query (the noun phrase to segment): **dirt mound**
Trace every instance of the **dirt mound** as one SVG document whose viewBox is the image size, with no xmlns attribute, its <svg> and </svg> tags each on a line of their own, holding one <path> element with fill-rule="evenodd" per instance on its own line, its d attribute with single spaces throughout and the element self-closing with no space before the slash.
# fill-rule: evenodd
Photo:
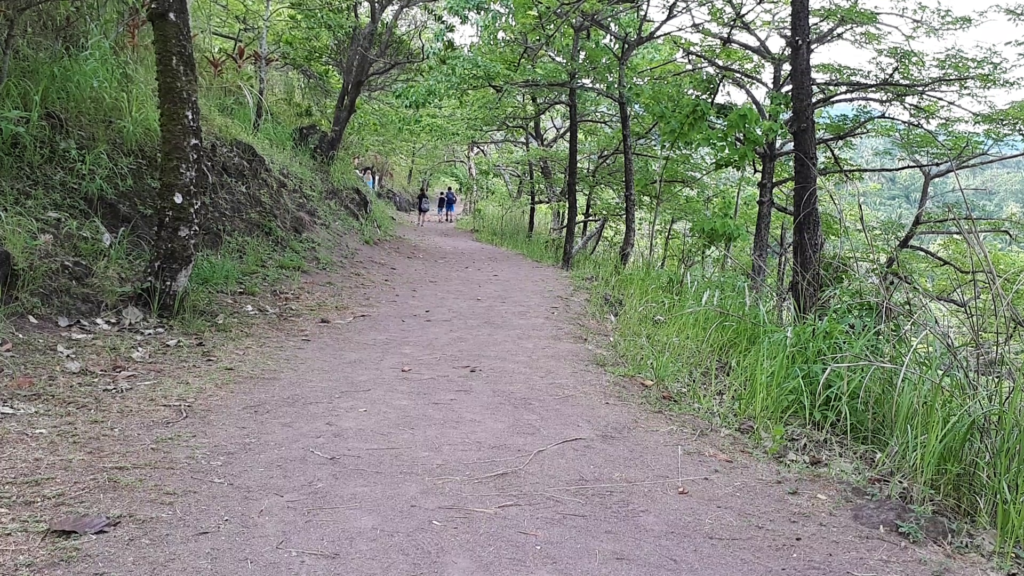
<svg viewBox="0 0 1024 576">
<path fill-rule="evenodd" d="M 130 158 L 132 177 L 128 186 L 91 198 L 75 190 L 60 189 L 48 190 L 55 210 L 40 214 L 38 209 L 19 227 L 27 232 L 14 259 L 9 290 L 4 290 L 4 299 L 27 299 L 45 308 L 83 314 L 98 313 L 132 292 L 132 285 L 141 277 L 147 258 L 147 248 L 155 237 L 157 219 L 151 208 L 157 189 L 158 155 L 138 152 Z M 370 200 L 362 190 L 334 186 L 325 174 L 297 177 L 273 165 L 251 145 L 239 140 L 225 142 L 210 139 L 206 148 L 206 163 L 213 182 L 201 206 L 202 230 L 200 250 L 217 250 L 228 237 L 261 237 L 280 244 L 313 231 L 322 222 L 337 220 L 344 212 L 359 220 L 370 212 Z"/>
</svg>

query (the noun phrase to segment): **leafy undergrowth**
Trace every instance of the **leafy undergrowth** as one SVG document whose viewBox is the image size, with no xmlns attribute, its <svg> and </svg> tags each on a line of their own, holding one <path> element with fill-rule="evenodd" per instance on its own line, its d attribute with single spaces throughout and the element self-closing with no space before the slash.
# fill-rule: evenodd
<svg viewBox="0 0 1024 576">
<path fill-rule="evenodd" d="M 950 519 L 973 523 L 976 535 L 991 527 L 999 532 L 1001 559 L 1024 558 L 1024 464 L 1021 453 L 1024 425 L 1023 391 L 999 386 L 1001 380 L 960 369 L 931 331 L 920 325 L 876 324 L 861 303 L 835 307 L 815 323 L 780 325 L 777 310 L 763 306 L 750 293 L 743 275 L 717 273 L 713 279 L 700 279 L 694 274 L 637 266 L 621 269 L 614 255 L 595 255 L 575 262 L 573 277 L 590 294 L 593 312 L 613 326 L 610 346 L 616 354 L 613 370 L 638 382 L 647 397 L 671 409 L 698 414 L 721 426 L 749 434 L 765 453 L 797 466 L 823 469 L 864 483 L 875 495 L 897 498 Z M 556 263 L 560 246 L 544 232 L 527 239 L 523 214 L 481 209 L 472 224 L 481 240 L 521 252 L 541 262 Z"/>
<path fill-rule="evenodd" d="M 156 223 L 150 201 L 157 188 L 158 119 L 152 53 L 122 54 L 99 36 L 79 49 L 65 51 L 46 42 L 11 61 L 11 79 L 0 96 L 0 246 L 13 254 L 14 276 L 2 295 L 6 318 L 26 313 L 101 314 L 131 302 L 146 262 Z M 194 308 L 205 309 L 207 300 L 227 283 L 242 282 L 248 287 L 276 280 L 273 276 L 301 271 L 304 263 L 321 261 L 339 234 L 351 229 L 370 242 L 387 230 L 362 221 L 371 212 L 371 223 L 383 220 L 352 170 L 336 166 L 330 173 L 292 144 L 291 129 L 305 120 L 291 115 L 289 102 L 271 102 L 272 114 L 257 135 L 251 132 L 252 112 L 234 86 L 208 85 L 201 92 L 202 118 L 209 166 L 215 182 L 204 199 L 200 271 L 192 283 Z M 247 270 L 258 270 L 249 277 L 272 276 L 244 282 Z"/>
<path fill-rule="evenodd" d="M 25 317 L 12 322 L 12 339 L 4 341 L 0 395 L 0 531 L 0 561 L 5 573 L 34 574 L 50 563 L 68 562 L 77 554 L 79 539 L 47 534 L 48 521 L 72 514 L 103 514 L 118 520 L 132 514 L 133 503 L 144 497 L 174 502 L 175 494 L 154 494 L 154 488 L 146 484 L 147 473 L 175 450 L 189 449 L 191 438 L 176 428 L 194 411 L 210 410 L 233 383 L 257 378 L 276 362 L 283 340 L 330 328 L 332 319 L 345 321 L 344 300 L 306 274 L 281 282 L 272 290 L 262 283 L 257 294 L 243 289 L 212 296 L 210 312 L 218 314 L 207 323 L 168 323 L 138 317 L 131 311 L 94 317 Z M 222 270 L 219 281 L 226 287 L 244 285 Z M 213 275 L 212 268 L 199 273 Z"/>
</svg>

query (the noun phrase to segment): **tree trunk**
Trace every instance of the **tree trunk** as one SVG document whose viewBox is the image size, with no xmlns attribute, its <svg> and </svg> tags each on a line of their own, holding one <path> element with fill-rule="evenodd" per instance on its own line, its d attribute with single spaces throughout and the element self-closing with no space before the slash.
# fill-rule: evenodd
<svg viewBox="0 0 1024 576">
<path fill-rule="evenodd" d="M 562 258 L 562 269 L 570 270 L 574 253 L 575 234 L 577 211 L 578 157 L 579 123 L 578 113 L 577 80 L 576 68 L 579 56 L 580 31 L 577 25 L 574 29 L 571 55 L 568 100 L 569 129 L 568 158 L 566 181 L 566 193 L 567 203 L 565 233 Z"/>
<path fill-rule="evenodd" d="M 778 321 L 781 326 L 783 321 L 786 297 L 786 287 L 785 278 L 788 261 L 787 254 L 788 247 L 786 222 L 784 222 L 781 227 L 779 241 L 779 255 L 777 271 L 777 301 L 776 301 Z"/>
<path fill-rule="evenodd" d="M 896 245 L 883 266 L 884 272 L 889 272 L 896 264 L 899 258 L 900 252 L 906 249 L 912 243 L 923 220 L 930 198 L 930 189 L 933 179 L 932 175 L 923 171 L 923 179 L 917 207 L 914 217 L 904 234 Z"/>
<path fill-rule="evenodd" d="M 149 296 L 155 308 L 166 314 L 174 311 L 175 305 L 187 286 L 196 257 L 195 244 L 199 231 L 198 210 L 209 182 L 203 155 L 197 78 L 187 0 L 155 0 L 147 17 L 152 24 L 160 117 L 161 146 L 159 194 L 154 206 L 159 217 L 147 275 Z"/>
<path fill-rule="evenodd" d="M 589 235 L 584 235 L 581 241 L 572 250 L 570 258 L 574 259 L 577 254 L 583 250 L 593 241 L 602 235 L 606 223 L 606 219 L 600 219 L 595 228 Z"/>
<path fill-rule="evenodd" d="M 347 126 L 355 112 L 355 105 L 358 94 L 352 94 L 353 88 L 346 85 L 339 92 L 332 121 L 332 126 L 326 137 L 321 140 L 316 149 L 317 156 L 326 163 L 332 163 L 341 145 Z"/>
<path fill-rule="evenodd" d="M 8 18 L 6 31 L 4 35 L 2 61 L 0 61 L 0 90 L 2 90 L 8 78 L 11 57 L 15 46 L 17 34 L 17 25 L 21 14 L 17 11 L 13 11 L 6 16 Z"/>
<path fill-rule="evenodd" d="M 743 180 L 741 177 L 738 183 L 734 201 L 733 223 L 737 221 L 739 216 L 741 198 L 743 187 Z M 723 256 L 721 265 L 721 269 L 725 271 L 731 257 L 731 253 L 734 242 L 730 239 L 726 246 Z"/>
<path fill-rule="evenodd" d="M 756 220 L 752 251 L 752 263 L 751 278 L 754 292 L 759 292 L 764 288 L 767 275 L 767 267 L 768 257 L 771 241 L 770 237 L 774 207 L 774 185 L 777 157 L 777 143 L 773 141 L 766 144 L 764 153 L 759 155 L 761 164 L 757 203 L 758 209 Z"/>
<path fill-rule="evenodd" d="M 626 64 L 628 57 L 628 53 L 620 57 L 618 76 L 618 102 L 623 158 L 625 227 L 623 239 L 619 251 L 620 265 L 625 266 L 629 263 L 634 248 L 636 235 L 636 204 L 634 162 L 632 146 L 631 115 L 626 97 L 625 82 Z"/>
<path fill-rule="evenodd" d="M 663 251 L 661 260 L 659 268 L 664 269 L 666 264 L 670 242 L 674 226 L 676 222 L 676 218 L 672 218 L 668 227 L 663 247 Z"/>
<path fill-rule="evenodd" d="M 793 0 L 791 6 L 791 39 L 792 116 L 790 120 L 790 132 L 793 138 L 794 154 L 794 178 L 793 281 L 792 288 L 795 308 L 799 316 L 807 318 L 818 310 L 820 296 L 822 236 L 817 189 L 817 161 L 811 60 L 809 0 Z"/>
<path fill-rule="evenodd" d="M 253 123 L 253 129 L 254 133 L 258 133 L 261 128 L 266 112 L 266 102 L 267 80 L 268 65 L 267 61 L 268 57 L 268 31 L 272 8 L 271 0 L 266 0 L 265 5 L 265 10 L 261 25 L 260 43 L 258 65 L 258 90 L 256 106 Z"/>
<path fill-rule="evenodd" d="M 528 161 L 528 175 L 529 181 L 530 199 L 528 223 L 528 237 L 532 238 L 535 230 L 536 210 L 536 187 L 534 167 L 532 161 Z"/>
<path fill-rule="evenodd" d="M 592 217 L 592 213 L 593 187 L 589 187 L 587 192 L 583 217 L 583 223 L 581 232 L 581 236 L 586 237 L 588 232 L 590 221 Z"/>
<path fill-rule="evenodd" d="M 667 162 L 663 160 L 658 176 L 655 204 L 655 208 L 652 216 L 650 228 L 648 252 L 647 258 L 648 262 L 653 262 L 655 238 L 656 234 L 656 228 L 659 217 L 662 200 L 664 173 Z"/>
<path fill-rule="evenodd" d="M 470 183 L 470 190 L 467 201 L 464 204 L 463 213 L 467 215 L 471 214 L 475 205 L 475 199 L 477 195 L 477 171 L 474 159 L 473 145 L 467 146 L 467 166 Z"/>
</svg>

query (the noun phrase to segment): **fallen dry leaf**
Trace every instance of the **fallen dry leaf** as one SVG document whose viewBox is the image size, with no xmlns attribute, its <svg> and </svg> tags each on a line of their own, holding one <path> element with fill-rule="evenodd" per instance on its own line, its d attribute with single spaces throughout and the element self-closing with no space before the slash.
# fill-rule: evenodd
<svg viewBox="0 0 1024 576">
<path fill-rule="evenodd" d="M 80 362 L 74 361 L 68 361 L 64 366 L 65 371 L 72 373 L 77 373 L 81 372 L 82 366 Z"/>
<path fill-rule="evenodd" d="M 107 531 L 118 524 L 119 520 L 113 520 L 101 515 L 91 515 L 87 516 L 73 516 L 58 518 L 50 521 L 48 527 L 50 531 L 67 533 L 88 534 L 95 534 Z"/>
<path fill-rule="evenodd" d="M 75 323 L 64 316 L 60 316 L 57 320 L 58 325 L 63 328 L 73 325 L 71 324 Z"/>
<path fill-rule="evenodd" d="M 37 319 L 33 316 L 31 315 L 27 315 L 27 319 L 28 319 L 30 323 L 34 324 L 38 324 L 39 323 Z"/>
<path fill-rule="evenodd" d="M 122 310 L 122 315 L 123 323 L 129 326 L 133 324 L 137 324 L 141 322 L 145 319 L 145 315 L 137 308 L 131 305 Z"/>
<path fill-rule="evenodd" d="M 13 343 L 9 341 L 7 341 L 0 345 L 0 352 L 7 352 L 12 350 L 13 348 Z"/>
<path fill-rule="evenodd" d="M 412 368 L 410 367 L 403 367 L 400 371 L 404 373 L 411 372 Z"/>
<path fill-rule="evenodd" d="M 664 400 L 669 401 L 673 401 L 674 399 L 673 395 L 669 392 L 667 391 L 663 391 L 661 396 Z"/>
<path fill-rule="evenodd" d="M 727 463 L 732 463 L 733 461 L 730 457 L 716 450 L 710 449 L 705 454 L 705 456 L 711 457 L 719 461 Z"/>
<path fill-rule="evenodd" d="M 35 382 L 33 378 L 26 376 L 21 376 L 16 379 L 12 385 L 13 388 L 22 390 L 30 388 L 34 386 Z"/>
<path fill-rule="evenodd" d="M 680 486 L 677 491 L 679 495 L 685 495 L 689 494 L 689 489 L 683 486 Z"/>
</svg>

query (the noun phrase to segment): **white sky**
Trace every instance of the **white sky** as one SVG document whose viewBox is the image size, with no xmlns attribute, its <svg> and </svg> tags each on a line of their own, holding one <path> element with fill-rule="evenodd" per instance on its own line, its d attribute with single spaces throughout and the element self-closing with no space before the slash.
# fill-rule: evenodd
<svg viewBox="0 0 1024 576">
<path fill-rule="evenodd" d="M 1022 50 L 1007 45 L 1011 42 L 1020 40 L 1024 28 L 1010 22 L 1003 15 L 991 14 L 986 16 L 981 25 L 968 31 L 940 41 L 930 40 L 922 40 L 916 47 L 929 51 L 934 50 L 938 51 L 951 46 L 958 46 L 966 49 L 981 45 L 997 48 L 1013 60 Z M 967 15 L 976 16 L 981 12 L 1000 5 L 1005 5 L 1011 1 L 983 0 L 923 0 L 930 5 L 941 5 L 959 15 Z M 849 46 L 835 46 L 822 51 L 822 57 L 830 59 L 834 58 L 842 62 L 853 64 L 863 63 L 866 55 Z M 889 10 L 903 3 L 898 0 L 869 0 L 864 4 L 882 10 Z M 1024 88 L 999 95 L 996 99 L 1003 104 L 1013 100 L 1024 99 Z M 811 5 L 816 3 L 812 0 Z"/>
</svg>

